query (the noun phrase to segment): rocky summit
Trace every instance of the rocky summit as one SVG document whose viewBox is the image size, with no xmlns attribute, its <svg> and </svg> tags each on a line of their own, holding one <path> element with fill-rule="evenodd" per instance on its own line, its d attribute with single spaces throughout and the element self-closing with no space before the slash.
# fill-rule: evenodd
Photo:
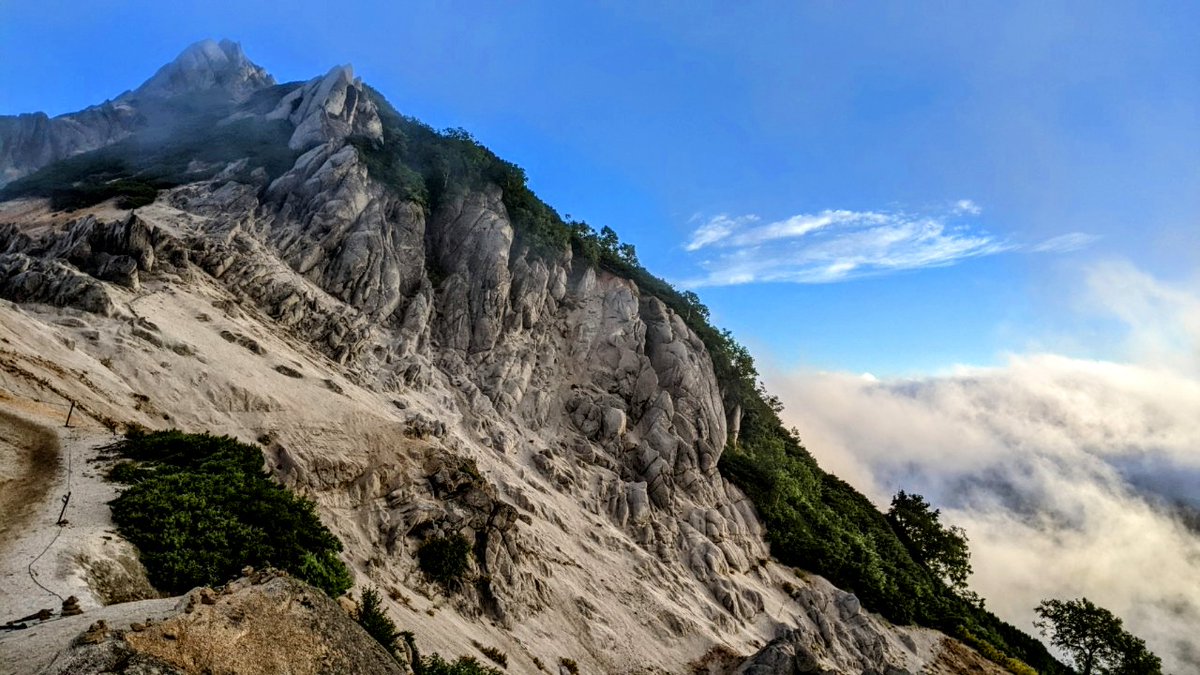
<svg viewBox="0 0 1200 675">
<path fill-rule="evenodd" d="M 505 655 L 507 672 L 664 673 L 895 673 L 1004 672 L 962 644 L 930 629 L 892 625 L 825 580 L 774 561 L 755 507 L 717 469 L 742 420 L 739 408 L 730 409 L 711 354 L 689 319 L 638 280 L 535 227 L 520 227 L 512 169 L 459 132 L 441 135 L 404 116 L 343 65 L 307 82 L 279 84 L 231 42 L 193 44 L 139 88 L 76 114 L 0 117 L 0 372 L 0 405 L 31 425 L 51 429 L 74 459 L 69 480 L 96 483 L 94 523 L 71 514 L 38 582 L 79 597 L 84 614 L 0 634 L 2 672 L 399 672 L 412 657 L 388 660 L 336 603 L 286 576 L 233 583 L 211 608 L 193 598 L 111 601 L 95 569 L 139 572 L 106 520 L 97 449 L 128 425 L 225 434 L 262 445 L 272 477 L 315 502 L 322 521 L 340 539 L 356 588 L 379 588 L 386 612 L 422 652 L 489 660 L 481 646 Z M 463 536 L 472 549 L 466 581 L 447 591 L 421 572 L 418 550 L 424 541 L 451 533 Z M 49 595 L 13 582 L 0 606 L 37 611 Z M 424 133 L 469 149 L 464 157 L 418 147 Z M 417 180 L 396 155 L 422 164 L 427 179 Z M 20 549 L 21 532 L 7 532 L 0 548 Z M 76 417 L 68 430 L 60 427 L 70 401 Z M 41 499 L 58 503 L 49 483 Z"/>
</svg>

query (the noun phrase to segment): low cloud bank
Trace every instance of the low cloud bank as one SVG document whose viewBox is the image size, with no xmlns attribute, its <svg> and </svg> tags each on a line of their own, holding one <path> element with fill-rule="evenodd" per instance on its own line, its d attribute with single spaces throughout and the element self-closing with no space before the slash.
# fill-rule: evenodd
<svg viewBox="0 0 1200 675">
<path fill-rule="evenodd" d="M 1049 354 L 1014 356 L 1004 368 L 962 369 L 948 376 L 889 381 L 838 373 L 796 373 L 767 376 L 767 386 L 786 403 L 784 421 L 799 428 L 806 445 L 826 468 L 843 477 L 884 507 L 899 488 L 922 493 L 970 536 L 975 572 L 971 585 L 1000 616 L 1033 633 L 1033 609 L 1041 599 L 1085 596 L 1119 614 L 1164 660 L 1167 672 L 1200 672 L 1200 649 L 1195 642 L 1200 616 L 1200 375 L 1194 367 L 1200 341 L 1192 342 L 1195 315 L 1177 310 L 1191 307 L 1197 296 L 1170 291 L 1127 265 L 1093 269 L 1087 284 L 1110 290 L 1111 309 L 1144 322 L 1130 325 L 1130 346 L 1151 347 L 1141 365 L 1082 360 Z M 1148 315 L 1153 305 L 1175 316 Z M 1164 345 L 1183 348 L 1172 359 Z M 1141 334 L 1158 330 L 1165 338 Z"/>
</svg>

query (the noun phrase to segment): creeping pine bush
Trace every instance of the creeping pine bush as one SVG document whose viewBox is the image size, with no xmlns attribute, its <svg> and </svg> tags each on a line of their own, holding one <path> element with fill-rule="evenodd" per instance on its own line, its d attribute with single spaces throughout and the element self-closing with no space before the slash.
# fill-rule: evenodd
<svg viewBox="0 0 1200 675">
<path fill-rule="evenodd" d="M 402 632 L 398 630 L 395 624 L 387 615 L 382 605 L 382 600 L 378 591 L 372 587 L 363 591 L 360 603 L 354 615 L 355 620 L 394 657 L 398 654 L 397 639 L 402 636 Z"/>
<path fill-rule="evenodd" d="M 506 653 L 494 647 L 487 646 L 473 640 L 472 642 L 475 647 L 492 661 L 506 669 L 508 665 L 508 661 Z"/>
<path fill-rule="evenodd" d="M 447 661 L 436 653 L 428 657 L 423 657 L 414 668 L 415 675 L 502 675 L 501 671 L 495 668 L 484 665 L 473 657 L 463 656 L 452 662 Z"/>
<path fill-rule="evenodd" d="M 471 551 L 471 544 L 463 535 L 457 533 L 444 537 L 435 537 L 424 542 L 417 551 L 419 566 L 431 579 L 448 588 L 464 577 L 469 568 Z"/>
<path fill-rule="evenodd" d="M 179 594 L 199 585 L 218 585 L 236 576 L 245 565 L 278 567 L 336 597 L 350 588 L 350 573 L 337 556 L 342 544 L 318 519 L 313 502 L 296 495 L 269 479 L 263 470 L 263 457 L 258 447 L 242 443 L 232 438 L 175 431 L 149 432 L 135 430 L 112 447 L 129 460 L 110 473 L 111 478 L 129 484 L 111 504 L 114 521 L 122 535 L 138 547 L 152 583 L 161 590 Z"/>
<path fill-rule="evenodd" d="M 461 656 L 454 661 L 448 661 L 436 653 L 429 656 L 422 656 L 417 648 L 413 633 L 409 631 L 403 631 L 398 634 L 406 643 L 413 658 L 411 665 L 414 675 L 503 675 L 501 671 L 495 668 L 483 665 L 476 658 L 468 656 Z"/>
</svg>

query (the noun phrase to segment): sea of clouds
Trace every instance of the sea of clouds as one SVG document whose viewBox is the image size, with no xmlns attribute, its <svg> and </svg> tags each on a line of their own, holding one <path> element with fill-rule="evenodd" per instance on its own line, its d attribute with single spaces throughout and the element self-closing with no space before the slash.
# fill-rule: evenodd
<svg viewBox="0 0 1200 675">
<path fill-rule="evenodd" d="M 846 479 L 885 508 L 898 489 L 921 493 L 942 510 L 946 521 L 964 527 L 970 539 L 974 572 L 971 585 L 1001 617 L 1033 633 L 1034 608 L 1041 599 L 1087 597 L 1116 613 L 1163 658 L 1166 672 L 1200 672 L 1200 409 L 1200 292 L 1195 288 L 1161 282 L 1126 263 L 1113 262 L 1092 266 L 1086 274 L 1086 305 L 1124 323 L 1127 349 L 1120 362 L 1088 360 L 1049 353 L 1014 354 L 1002 368 L 959 368 L 947 375 L 895 381 L 841 373 L 795 372 L 768 374 L 766 383 L 785 403 L 784 421 L 799 428 L 806 445 L 825 468 Z"/>
</svg>

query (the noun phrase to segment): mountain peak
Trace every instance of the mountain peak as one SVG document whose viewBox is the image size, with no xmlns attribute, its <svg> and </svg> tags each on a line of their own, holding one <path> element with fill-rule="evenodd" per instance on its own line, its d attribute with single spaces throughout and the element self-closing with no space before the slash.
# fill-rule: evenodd
<svg viewBox="0 0 1200 675">
<path fill-rule="evenodd" d="M 205 91 L 217 88 L 224 90 L 236 100 L 242 100 L 258 89 L 275 84 L 274 78 L 262 68 L 248 59 L 239 43 L 226 39 L 219 41 L 207 39 L 192 44 L 182 51 L 178 57 L 158 70 L 156 74 L 135 91 L 132 95 L 167 98 L 184 93 Z"/>
</svg>

